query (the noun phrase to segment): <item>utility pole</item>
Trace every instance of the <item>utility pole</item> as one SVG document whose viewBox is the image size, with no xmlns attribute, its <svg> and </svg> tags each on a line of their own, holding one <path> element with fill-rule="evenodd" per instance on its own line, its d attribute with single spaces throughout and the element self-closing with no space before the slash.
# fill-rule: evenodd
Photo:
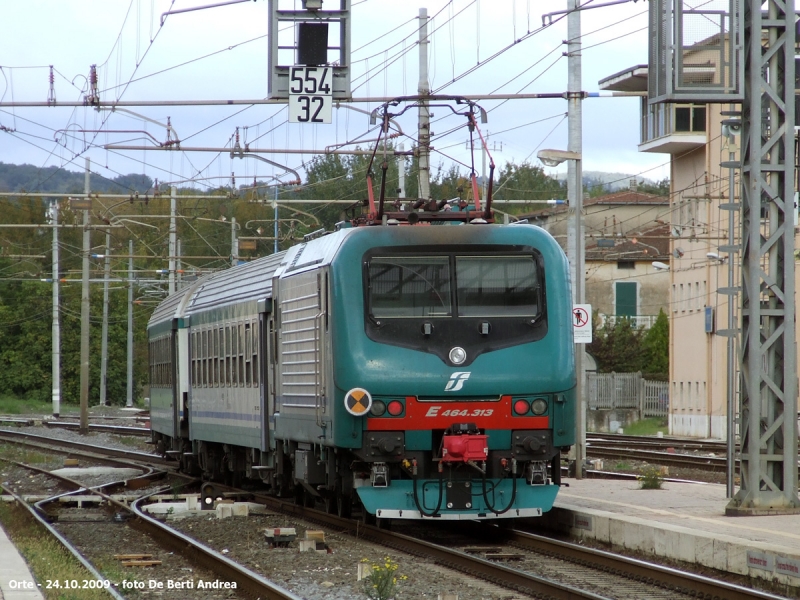
<svg viewBox="0 0 800 600">
<path fill-rule="evenodd" d="M 100 385 L 100 405 L 104 406 L 108 406 L 107 393 L 108 346 L 109 293 L 111 239 L 111 234 L 109 228 L 106 231 L 106 238 L 104 264 L 103 307 L 103 315 L 101 339 L 101 362 Z"/>
<path fill-rule="evenodd" d="M 82 283 L 81 304 L 81 334 L 80 357 L 81 364 L 80 373 L 80 419 L 79 432 L 84 435 L 88 433 L 89 372 L 90 312 L 89 279 L 90 271 L 89 258 L 91 250 L 90 210 L 84 210 L 83 227 Z M 85 193 L 88 199 L 90 192 L 90 159 L 86 157 L 85 186 Z"/>
<path fill-rule="evenodd" d="M 397 156 L 398 172 L 399 179 L 398 184 L 398 197 L 402 199 L 406 198 L 405 189 L 405 158 L 402 154 L 404 150 L 404 145 L 401 143 L 398 148 L 401 153 Z"/>
<path fill-rule="evenodd" d="M 430 113 L 428 104 L 425 100 L 419 102 L 418 117 L 418 139 L 419 193 L 420 198 L 427 200 L 430 196 Z M 426 8 L 419 8 L 419 15 L 420 24 L 419 31 L 419 71 L 418 94 L 423 97 L 430 95 L 430 87 L 428 79 L 428 17 Z"/>
<path fill-rule="evenodd" d="M 568 33 L 568 151 L 582 155 L 582 102 L 583 98 L 581 64 L 581 13 L 578 0 L 568 0 Z M 568 200 L 574 219 L 574 304 L 585 304 L 584 280 L 585 276 L 584 264 L 585 242 L 583 231 L 582 159 L 568 161 Z M 575 475 L 576 479 L 582 479 L 582 471 L 586 456 L 585 447 L 586 419 L 586 411 L 584 395 L 584 344 L 575 344 L 575 358 L 577 378 L 576 393 L 576 432 L 575 455 L 576 462 Z"/>
<path fill-rule="evenodd" d="M 234 216 L 231 220 L 231 266 L 233 267 L 238 264 L 238 256 L 239 252 L 238 245 L 238 240 L 236 234 L 236 220 Z"/>
<path fill-rule="evenodd" d="M 57 418 L 60 413 L 60 403 L 61 395 L 60 384 L 61 380 L 60 359 L 60 320 L 59 297 L 59 261 L 58 228 L 58 212 L 59 208 L 57 199 L 52 199 L 51 204 L 51 216 L 53 228 L 52 255 L 52 277 L 53 281 L 52 300 L 52 414 Z"/>
<path fill-rule="evenodd" d="M 169 258 L 168 293 L 171 294 L 176 291 L 176 261 L 175 263 L 177 230 L 176 222 L 177 202 L 176 196 L 177 190 L 176 186 L 171 186 L 170 209 L 169 250 Z"/>
<path fill-rule="evenodd" d="M 127 378 L 126 401 L 126 407 L 133 407 L 133 343 L 134 339 L 133 322 L 134 292 L 133 250 L 133 240 L 129 240 L 128 280 L 128 309 L 127 350 Z"/>
<path fill-rule="evenodd" d="M 726 498 L 733 498 L 735 493 L 735 456 L 736 438 L 735 434 L 736 412 L 736 339 L 735 332 L 737 320 L 736 315 L 736 302 L 738 298 L 735 285 L 734 268 L 734 254 L 737 250 L 735 243 L 735 220 L 734 211 L 738 210 L 739 206 L 736 202 L 735 193 L 735 169 L 740 165 L 735 161 L 737 148 L 736 137 L 728 127 L 727 141 L 729 153 L 727 163 L 720 164 L 729 168 L 728 184 L 728 205 L 720 207 L 728 210 L 728 253 L 727 278 L 728 286 L 726 290 L 727 296 L 727 351 L 726 374 L 727 385 L 726 398 L 727 409 L 726 420 L 727 429 L 726 450 L 727 463 L 726 468 Z M 735 109 L 735 105 L 730 104 L 729 116 L 739 114 Z M 741 119 L 730 119 L 740 123 Z"/>
<path fill-rule="evenodd" d="M 272 205 L 273 210 L 274 214 L 274 253 L 277 253 L 279 250 L 278 235 L 279 231 L 279 221 L 278 198 L 278 187 L 277 183 L 274 187 L 274 199 Z"/>
<path fill-rule="evenodd" d="M 741 150 L 742 236 L 741 274 L 742 288 L 742 326 L 740 355 L 742 382 L 740 401 L 741 487 L 726 507 L 727 515 L 795 514 L 799 511 L 797 453 L 798 442 L 797 421 L 798 392 L 795 323 L 794 199 L 795 151 L 794 141 L 795 67 L 795 2 L 747 0 L 744 4 L 744 91 Z"/>
<path fill-rule="evenodd" d="M 176 259 L 177 274 L 176 279 L 176 287 L 178 291 L 183 288 L 182 275 L 183 271 L 181 257 L 182 255 L 181 240 L 177 238 L 176 243 L 176 252 L 177 250 Z"/>
</svg>

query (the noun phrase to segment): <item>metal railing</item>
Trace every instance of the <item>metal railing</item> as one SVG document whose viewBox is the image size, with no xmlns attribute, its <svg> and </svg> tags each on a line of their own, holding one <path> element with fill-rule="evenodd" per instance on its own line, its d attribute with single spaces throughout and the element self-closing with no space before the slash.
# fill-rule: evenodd
<svg viewBox="0 0 800 600">
<path fill-rule="evenodd" d="M 602 327 L 613 327 L 616 323 L 618 319 L 628 319 L 634 328 L 639 328 L 650 329 L 657 319 L 658 315 L 647 315 L 623 316 L 607 315 L 599 312 L 600 323 Z"/>
<path fill-rule="evenodd" d="M 640 372 L 632 373 L 615 373 L 587 373 L 587 392 L 588 410 L 634 409 L 639 411 L 641 418 L 669 415 L 669 386 L 667 382 L 644 380 Z"/>
</svg>

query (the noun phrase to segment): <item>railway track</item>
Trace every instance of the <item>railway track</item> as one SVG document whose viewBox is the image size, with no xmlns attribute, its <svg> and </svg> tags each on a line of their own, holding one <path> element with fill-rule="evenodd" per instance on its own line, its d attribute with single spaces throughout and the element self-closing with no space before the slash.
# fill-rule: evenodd
<svg viewBox="0 0 800 600">
<path fill-rule="evenodd" d="M 253 499 L 274 511 L 325 526 L 335 531 L 419 557 L 454 570 L 539 598 L 585 598 L 594 600 L 629 597 L 631 589 L 648 590 L 648 597 L 661 598 L 700 597 L 740 600 L 753 598 L 775 599 L 779 597 L 653 564 L 550 539 L 522 531 L 508 531 L 486 525 L 473 527 L 468 524 L 460 524 L 459 535 L 469 531 L 470 538 L 457 545 L 449 541 L 433 544 L 430 533 L 424 535 L 427 539 L 360 523 L 264 495 L 253 494 Z M 133 502 L 131 507 L 98 490 L 98 495 L 117 512 L 133 511 L 130 523 L 162 546 L 181 553 L 194 564 L 213 572 L 226 581 L 236 581 L 238 589 L 263 598 L 298 598 L 282 588 L 278 589 L 255 571 L 238 564 L 214 549 L 146 514 L 141 507 L 148 500 L 144 497 Z M 563 574 L 572 570 L 583 575 L 566 581 L 555 581 L 552 576 L 542 576 L 534 573 L 532 568 L 516 568 L 467 551 L 469 545 L 475 546 L 475 539 L 497 543 L 513 552 L 530 554 L 524 561 L 543 569 L 546 556 L 558 566 L 548 568 Z M 78 446 L 90 446 L 90 455 L 106 450 L 100 447 L 71 442 L 69 451 L 73 454 Z M 143 461 L 142 452 L 116 451 L 128 455 L 133 454 L 136 462 Z M 608 589 L 629 590 L 620 596 L 609 593 Z M 60 444 L 65 440 L 48 440 L 54 444 Z M 153 455 L 145 455 L 147 460 L 159 458 Z M 8 432 L 0 432 L 1 439 Z M 38 448 L 41 440 L 35 438 Z"/>
<path fill-rule="evenodd" d="M 129 580 L 111 582 L 85 555 L 72 540 L 59 529 L 70 529 L 77 521 L 71 520 L 62 523 L 58 518 L 63 502 L 75 494 L 83 494 L 82 501 L 88 502 L 85 492 L 101 499 L 104 505 L 89 512 L 82 511 L 82 519 L 76 523 L 91 521 L 93 530 L 104 525 L 117 529 L 121 526 L 133 528 L 166 550 L 178 554 L 191 564 L 206 570 L 214 579 L 208 582 L 222 582 L 248 597 L 254 597 L 266 600 L 302 600 L 299 596 L 277 585 L 258 574 L 238 564 L 212 549 L 147 515 L 139 506 L 150 494 L 136 498 L 130 504 L 114 497 L 103 489 L 125 485 L 131 480 L 110 482 L 88 488 L 82 482 L 55 474 L 44 469 L 10 460 L 19 468 L 49 476 L 72 488 L 70 492 L 60 492 L 37 502 L 33 507 L 10 488 L 3 487 L 4 492 L 11 495 L 95 577 L 94 581 L 108 584 L 106 589 L 112 597 L 121 599 L 125 597 L 125 590 L 138 591 L 135 575 Z M 161 577 L 162 585 L 175 585 L 180 581 L 188 581 L 180 571 L 185 568 L 172 566 L 172 575 L 165 584 L 163 571 Z M 178 592 L 177 598 L 191 598 L 190 593 Z M 164 487 L 152 493 L 167 493 L 172 488 Z M 151 474 L 146 469 L 142 476 L 146 477 Z M 206 593 L 202 593 L 196 597 L 203 597 Z M 128 540 L 128 544 L 137 544 Z"/>
</svg>

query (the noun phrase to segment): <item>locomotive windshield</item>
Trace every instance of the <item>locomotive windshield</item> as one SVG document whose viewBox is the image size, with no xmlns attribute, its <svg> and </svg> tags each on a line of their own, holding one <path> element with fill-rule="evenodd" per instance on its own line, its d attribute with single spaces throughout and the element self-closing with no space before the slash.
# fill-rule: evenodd
<svg viewBox="0 0 800 600">
<path fill-rule="evenodd" d="M 392 317 L 442 317 L 451 315 L 451 274 L 449 256 L 435 257 L 405 256 L 403 257 L 375 257 L 370 262 L 369 268 L 371 313 L 375 317 L 385 318 Z"/>
<path fill-rule="evenodd" d="M 372 318 L 430 318 L 451 317 L 454 313 L 462 317 L 538 317 L 542 309 L 540 272 L 532 255 L 502 256 L 404 256 L 379 256 L 371 258 L 368 268 L 369 310 Z"/>
</svg>

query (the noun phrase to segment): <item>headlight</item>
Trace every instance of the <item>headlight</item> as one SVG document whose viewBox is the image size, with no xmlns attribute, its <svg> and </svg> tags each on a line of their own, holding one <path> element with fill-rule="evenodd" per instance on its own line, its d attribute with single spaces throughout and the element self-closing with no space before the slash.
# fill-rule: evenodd
<svg viewBox="0 0 800 600">
<path fill-rule="evenodd" d="M 460 365 L 465 361 L 467 356 L 466 352 L 463 348 L 459 347 L 453 347 L 449 353 L 449 357 L 452 363 L 456 365 Z"/>
<path fill-rule="evenodd" d="M 531 407 L 532 411 L 535 415 L 540 415 L 544 414 L 547 410 L 548 405 L 546 400 L 542 398 L 536 398 L 532 403 Z"/>
</svg>

